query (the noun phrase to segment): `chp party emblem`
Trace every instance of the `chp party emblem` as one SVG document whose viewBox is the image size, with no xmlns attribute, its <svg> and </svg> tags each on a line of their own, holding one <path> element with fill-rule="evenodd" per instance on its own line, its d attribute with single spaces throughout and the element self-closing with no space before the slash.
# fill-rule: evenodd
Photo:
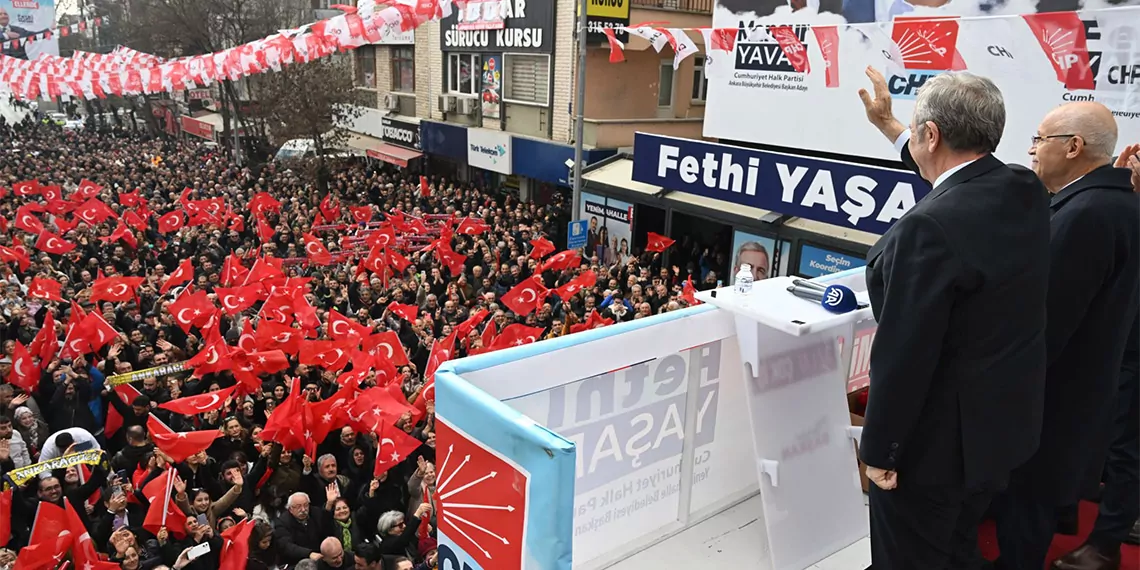
<svg viewBox="0 0 1140 570">
<path fill-rule="evenodd" d="M 526 527 L 529 474 L 482 443 L 437 416 L 437 493 L 442 513 L 437 518 L 440 534 L 439 567 L 460 570 L 480 568 L 484 570 L 521 570 L 523 565 L 524 533 Z"/>
</svg>

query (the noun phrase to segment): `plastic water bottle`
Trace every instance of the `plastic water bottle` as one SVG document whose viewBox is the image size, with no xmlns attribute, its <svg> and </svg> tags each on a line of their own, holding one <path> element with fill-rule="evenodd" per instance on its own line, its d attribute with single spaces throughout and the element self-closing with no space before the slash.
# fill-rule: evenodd
<svg viewBox="0 0 1140 570">
<path fill-rule="evenodd" d="M 737 294 L 744 295 L 751 292 L 754 280 L 751 264 L 742 264 L 735 277 L 734 284 L 735 291 Z"/>
</svg>

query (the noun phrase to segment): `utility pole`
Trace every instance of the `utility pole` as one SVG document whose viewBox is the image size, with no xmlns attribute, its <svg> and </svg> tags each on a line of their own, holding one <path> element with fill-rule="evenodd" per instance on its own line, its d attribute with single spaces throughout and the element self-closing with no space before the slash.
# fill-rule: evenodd
<svg viewBox="0 0 1140 570">
<path fill-rule="evenodd" d="M 587 8 L 588 0 L 578 0 L 578 63 L 576 76 L 576 99 L 574 107 L 576 113 L 575 136 L 575 146 L 573 172 L 573 201 L 571 219 L 576 220 L 580 214 L 580 210 L 582 202 L 582 172 L 583 154 L 584 120 L 585 76 L 587 64 Z"/>
</svg>

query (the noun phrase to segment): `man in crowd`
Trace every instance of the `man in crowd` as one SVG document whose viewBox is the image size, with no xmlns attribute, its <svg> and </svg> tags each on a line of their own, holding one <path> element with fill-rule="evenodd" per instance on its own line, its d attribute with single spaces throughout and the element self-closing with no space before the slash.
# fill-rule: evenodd
<svg viewBox="0 0 1140 570">
<path fill-rule="evenodd" d="M 868 120 L 899 150 L 904 163 L 932 185 L 932 191 L 885 234 L 868 253 L 867 283 L 878 328 L 871 356 L 871 386 L 859 452 L 871 481 L 870 500 L 872 562 L 875 569 L 975 568 L 977 526 L 993 494 L 1003 486 L 1009 473 L 1034 453 L 1041 431 L 1041 399 L 1046 364 L 1045 317 L 1049 267 L 1049 216 L 1046 190 L 1030 170 L 1004 165 L 993 156 L 1003 133 L 1006 115 L 1002 94 L 990 80 L 967 73 L 945 74 L 929 79 L 918 95 L 909 129 L 894 118 L 887 82 L 879 71 L 867 68 L 874 92 L 860 91 Z"/>
</svg>

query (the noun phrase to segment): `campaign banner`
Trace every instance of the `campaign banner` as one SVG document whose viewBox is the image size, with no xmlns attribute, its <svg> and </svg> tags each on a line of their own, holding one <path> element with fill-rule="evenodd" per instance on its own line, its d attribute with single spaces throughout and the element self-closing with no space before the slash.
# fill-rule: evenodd
<svg viewBox="0 0 1140 570">
<path fill-rule="evenodd" d="M 874 158 L 899 160 L 891 144 L 867 122 L 857 89 L 871 87 L 864 70 L 868 65 L 885 73 L 893 100 L 893 113 L 902 122 L 909 125 L 918 90 L 933 76 L 954 71 L 967 71 L 990 78 L 1001 90 L 1005 98 L 1006 118 L 1004 135 L 995 155 L 1006 162 L 1027 164 L 1029 141 L 1043 117 L 1056 106 L 1069 102 L 1099 101 L 1114 111 L 1119 131 L 1117 151 L 1140 139 L 1140 12 L 1140 0 L 1125 0 L 1129 7 L 1076 12 L 1032 13 L 985 18 L 961 18 L 949 11 L 905 11 L 891 22 L 845 24 L 842 16 L 802 10 L 793 14 L 779 10 L 765 17 L 743 8 L 727 9 L 724 4 L 745 4 L 744 0 L 719 0 L 712 26 L 737 30 L 731 51 L 708 50 L 705 71 L 709 84 L 703 136 L 728 141 L 745 141 Z"/>
<path fill-rule="evenodd" d="M 9 43 L 13 40 L 30 37 L 55 28 L 55 0 L 0 0 L 0 44 L 3 44 L 3 55 L 31 60 L 35 60 L 42 54 L 59 56 L 58 36 L 53 33 L 51 38 L 38 38 L 34 41 L 25 41 Z"/>
<path fill-rule="evenodd" d="M 632 233 L 634 208 L 632 204 L 616 199 L 583 192 L 578 219 L 588 220 L 588 231 L 586 249 L 586 256 L 597 255 L 600 262 L 609 265 L 618 260 L 627 260 L 630 254 L 630 244 L 632 240 Z"/>
<path fill-rule="evenodd" d="M 573 498 L 575 452 L 573 444 L 525 417 L 462 379 L 447 362 L 435 375 L 436 388 L 437 494 L 442 509 L 437 517 L 440 570 L 567 570 L 571 569 Z"/>
<path fill-rule="evenodd" d="M 797 274 L 811 278 L 838 273 L 852 269 L 865 266 L 865 262 L 860 256 L 834 251 L 804 243 L 801 247 Z"/>
<path fill-rule="evenodd" d="M 788 258 L 790 251 L 790 243 L 782 240 L 778 242 L 773 238 L 740 231 L 734 231 L 732 248 L 733 254 L 731 272 L 723 281 L 734 285 L 736 276 L 743 264 L 751 265 L 754 281 L 787 274 Z"/>
<path fill-rule="evenodd" d="M 756 150 L 722 144 L 640 133 L 635 134 L 633 180 L 670 189 L 878 234 L 883 233 L 931 189 L 929 185 L 913 173 L 837 161 L 831 161 Z"/>
</svg>

